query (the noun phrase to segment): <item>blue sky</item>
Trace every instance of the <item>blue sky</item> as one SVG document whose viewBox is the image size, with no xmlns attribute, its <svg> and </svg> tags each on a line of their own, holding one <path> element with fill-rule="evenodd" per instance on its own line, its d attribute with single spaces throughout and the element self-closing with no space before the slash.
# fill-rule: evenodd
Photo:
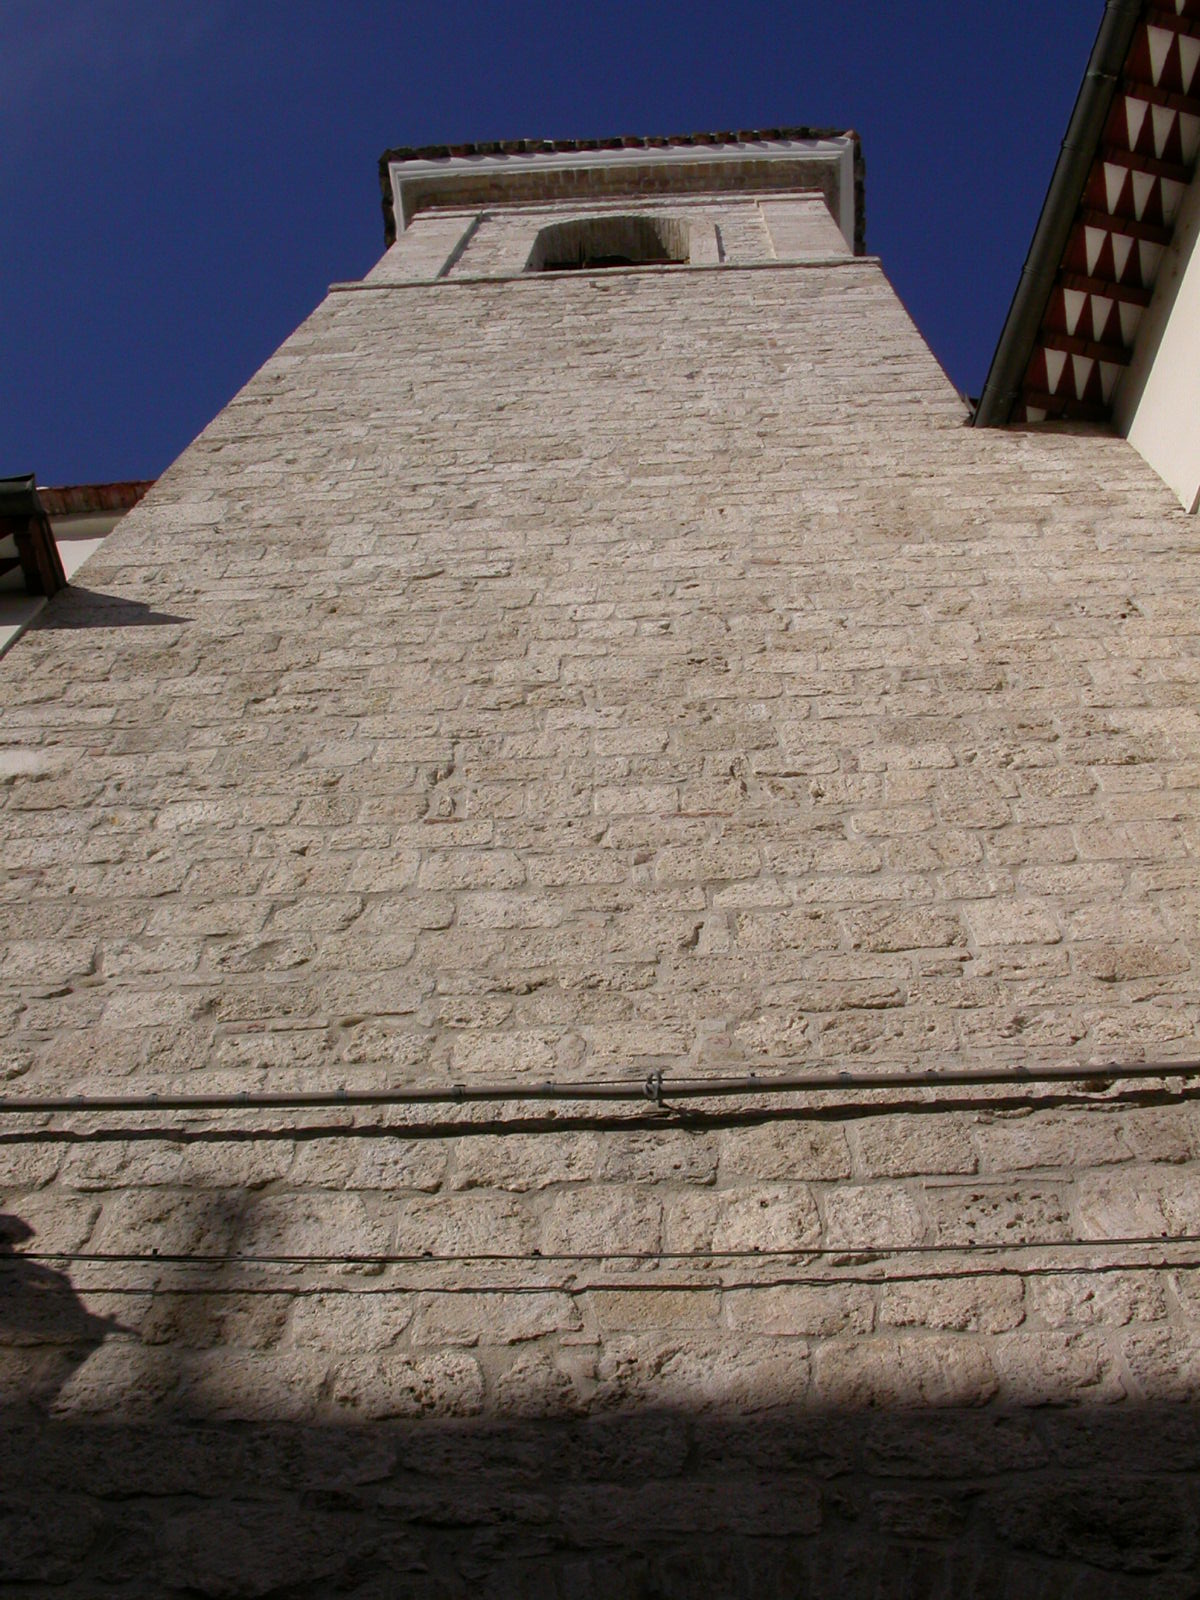
<svg viewBox="0 0 1200 1600">
<path fill-rule="evenodd" d="M 383 250 L 376 159 L 390 145 L 523 137 L 576 137 L 807 124 L 858 128 L 866 154 L 868 242 L 958 387 L 978 393 L 1018 275 L 1103 8 L 1102 0 L 721 0 L 565 0 L 537 5 L 464 0 L 5 0 L 0 77 L 0 209 L 8 235 L 0 279 L 0 475 L 33 470 L 45 484 L 158 475 L 319 300 L 329 282 L 360 276 Z"/>
</svg>

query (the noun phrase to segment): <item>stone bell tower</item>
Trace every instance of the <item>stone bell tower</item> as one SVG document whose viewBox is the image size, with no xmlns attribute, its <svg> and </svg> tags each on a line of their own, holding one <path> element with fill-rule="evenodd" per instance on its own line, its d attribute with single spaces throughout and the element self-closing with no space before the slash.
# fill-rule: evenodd
<svg viewBox="0 0 1200 1600">
<path fill-rule="evenodd" d="M 338 285 L 136 507 L 0 664 L 0 1062 L 0 1367 L 7 1474 L 0 1497 L 0 1587 L 12 1594 L 454 1600 L 530 1596 L 1173 1596 L 1192 1592 L 1200 1288 L 1193 1280 L 1200 1121 L 1184 1091 L 1196 1022 L 1200 721 L 1192 707 L 1200 578 L 1195 526 L 1124 441 L 1097 432 L 966 429 L 966 411 L 864 245 L 857 138 L 793 128 L 762 134 L 389 152 L 382 163 L 389 249 L 363 281 Z"/>
<path fill-rule="evenodd" d="M 861 158 L 855 135 L 792 129 L 763 134 L 695 139 L 511 144 L 386 152 L 380 163 L 390 249 L 366 282 L 491 279 L 590 266 L 676 265 L 707 266 L 810 262 L 863 251 Z"/>
</svg>

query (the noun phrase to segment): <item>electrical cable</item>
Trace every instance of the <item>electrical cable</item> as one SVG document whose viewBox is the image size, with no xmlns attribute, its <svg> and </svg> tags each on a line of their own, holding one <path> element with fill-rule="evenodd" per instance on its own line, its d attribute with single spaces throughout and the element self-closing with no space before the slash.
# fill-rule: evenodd
<svg viewBox="0 0 1200 1600">
<path fill-rule="evenodd" d="M 949 1270 L 918 1269 L 867 1275 L 861 1266 L 850 1272 L 777 1272 L 764 1278 L 682 1280 L 649 1275 L 639 1280 L 607 1278 L 584 1282 L 551 1278 L 530 1282 L 348 1284 L 343 1281 L 314 1284 L 226 1282 L 218 1285 L 164 1284 L 71 1285 L 72 1292 L 80 1295 L 153 1298 L 245 1296 L 286 1296 L 289 1300 L 330 1296 L 384 1298 L 401 1295 L 484 1296 L 559 1293 L 574 1297 L 596 1293 L 731 1292 L 793 1287 L 886 1287 L 902 1284 L 932 1284 L 1000 1278 L 1024 1280 L 1200 1269 L 1200 1255 L 1182 1259 L 1079 1261 L 1014 1265 L 999 1262 Z M 1161 1248 L 1181 1246 L 1195 1235 L 1167 1239 L 1059 1242 L 1100 1247 L 1110 1243 Z M 1049 1246 L 1017 1244 L 982 1248 L 1006 1253 L 1045 1249 Z M 604 1257 L 508 1257 L 520 1261 L 600 1260 Z M 167 1257 L 130 1257 L 141 1265 L 160 1265 Z M 65 1259 L 44 1253 L 29 1253 L 28 1258 L 41 1262 Z M 756 1251 L 728 1252 L 725 1259 L 755 1257 Z M 893 1252 L 900 1257 L 920 1253 L 921 1246 Z M 0 1258 L 0 1267 L 17 1263 L 21 1257 Z M 334 1265 L 338 1258 L 302 1258 Z M 84 1259 L 121 1259 L 95 1256 Z M 962 1256 L 961 1249 L 946 1247 Z"/>
<path fill-rule="evenodd" d="M 808 1246 L 768 1249 L 665 1251 L 625 1250 L 546 1252 L 431 1252 L 291 1254 L 279 1253 L 191 1253 L 22 1250 L 0 1255 L 0 1267 L 22 1260 L 53 1262 L 224 1267 L 245 1265 L 369 1267 L 561 1264 L 570 1263 L 713 1261 L 766 1261 L 805 1258 L 868 1258 L 909 1255 L 1013 1254 L 1017 1252 L 1122 1248 L 1162 1248 L 1200 1244 L 1200 1233 L 1172 1235 L 1117 1236 L 1099 1239 L 1067 1239 L 1043 1241 L 955 1242 Z"/>
</svg>

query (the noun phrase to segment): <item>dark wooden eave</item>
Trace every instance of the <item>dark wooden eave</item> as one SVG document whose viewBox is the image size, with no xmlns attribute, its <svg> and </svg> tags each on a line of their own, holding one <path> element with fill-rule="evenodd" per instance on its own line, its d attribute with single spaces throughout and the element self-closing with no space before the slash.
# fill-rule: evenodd
<svg viewBox="0 0 1200 1600">
<path fill-rule="evenodd" d="M 47 513 L 40 500 L 33 474 L 23 477 L 0 479 L 0 575 L 19 567 L 27 592 L 50 597 L 66 586 L 67 580 Z M 13 552 L 10 556 L 2 552 L 5 545 Z"/>
</svg>

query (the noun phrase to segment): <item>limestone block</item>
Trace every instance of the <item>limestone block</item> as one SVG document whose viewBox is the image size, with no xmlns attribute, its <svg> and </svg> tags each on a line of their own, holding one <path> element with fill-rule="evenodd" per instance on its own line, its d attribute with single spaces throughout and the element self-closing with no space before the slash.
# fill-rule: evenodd
<svg viewBox="0 0 1200 1600">
<path fill-rule="evenodd" d="M 1115 1353 L 1102 1335 L 1090 1330 L 1069 1331 L 1013 1332 L 994 1341 L 992 1357 L 1000 1383 L 1000 1393 L 1006 1401 L 1037 1405 L 1118 1401 L 1126 1392 Z"/>
<path fill-rule="evenodd" d="M 849 1287 L 804 1284 L 755 1287 L 727 1292 L 723 1297 L 726 1320 L 733 1330 L 780 1337 L 810 1336 L 826 1338 L 841 1334 L 865 1334 L 871 1332 L 874 1324 L 874 1304 L 870 1290 L 859 1286 Z"/>
<path fill-rule="evenodd" d="M 594 1185 L 588 1189 L 583 1205 L 578 1194 L 568 1191 L 555 1195 L 542 1218 L 538 1238 L 542 1254 L 610 1256 L 615 1252 L 655 1253 L 662 1239 L 662 1199 L 641 1187 L 629 1185 Z"/>
<path fill-rule="evenodd" d="M 813 1392 L 825 1404 L 852 1408 L 973 1405 L 986 1403 L 997 1391 L 998 1383 L 986 1347 L 972 1338 L 936 1332 L 852 1340 L 832 1339 L 817 1345 L 813 1353 Z"/>
<path fill-rule="evenodd" d="M 840 1179 L 850 1176 L 850 1156 L 845 1132 L 839 1126 L 813 1121 L 773 1121 L 727 1130 L 720 1136 L 721 1176 L 773 1180 L 807 1181 Z"/>
<path fill-rule="evenodd" d="M 516 1131 L 501 1135 L 478 1135 L 458 1140 L 455 1146 L 451 1183 L 458 1189 L 493 1188 L 520 1193 L 547 1188 L 562 1183 L 580 1183 L 594 1177 L 599 1151 L 597 1136 L 553 1131 L 528 1135 Z"/>
<path fill-rule="evenodd" d="M 940 1184 L 927 1186 L 923 1200 L 931 1220 L 933 1235 L 939 1242 L 968 1245 L 1051 1242 L 1075 1237 L 1067 1190 L 1052 1183 L 998 1181 L 976 1184 Z"/>
<path fill-rule="evenodd" d="M 907 1116 L 872 1116 L 860 1122 L 851 1133 L 858 1170 L 866 1177 L 902 1177 L 917 1174 L 959 1173 L 970 1174 L 977 1170 L 978 1160 L 969 1125 L 964 1119 L 941 1114 L 916 1123 Z"/>
<path fill-rule="evenodd" d="M 735 1349 L 724 1335 L 678 1337 L 655 1332 L 615 1336 L 606 1341 L 598 1357 L 596 1405 L 609 1410 L 663 1406 L 699 1412 L 735 1413 L 744 1409 L 761 1410 L 790 1403 L 806 1393 L 809 1369 L 805 1343 L 788 1340 L 784 1346 L 772 1340 L 743 1337 Z"/>
<path fill-rule="evenodd" d="M 435 1346 L 515 1345 L 555 1334 L 577 1332 L 582 1325 L 579 1311 L 571 1296 L 558 1292 L 476 1294 L 457 1292 L 423 1295 L 416 1311 L 410 1335 L 414 1346 Z"/>
<path fill-rule="evenodd" d="M 1133 1323 L 1152 1323 L 1164 1320 L 1170 1314 L 1164 1285 L 1155 1274 L 1102 1275 L 1067 1273 L 1031 1282 L 1029 1290 L 1030 1306 L 1049 1328 L 1103 1327 L 1109 1329 L 1124 1328 Z"/>
<path fill-rule="evenodd" d="M 914 1196 L 905 1185 L 894 1182 L 879 1182 L 865 1185 L 845 1184 L 825 1190 L 821 1196 L 825 1222 L 824 1239 L 827 1245 L 843 1249 L 894 1250 L 921 1242 L 926 1230 L 925 1220 Z"/>
<path fill-rule="evenodd" d="M 955 1279 L 952 1267 L 944 1282 L 934 1276 L 918 1281 L 887 1284 L 879 1291 L 879 1326 L 928 1328 L 963 1333 L 997 1334 L 1022 1326 L 1026 1316 L 1025 1287 L 1020 1278 L 981 1273 L 978 1277 Z"/>
<path fill-rule="evenodd" d="M 697 1190 L 669 1198 L 666 1203 L 663 1236 L 666 1249 L 685 1252 L 755 1252 L 767 1250 L 798 1250 L 817 1241 L 820 1225 L 816 1205 L 807 1186 L 798 1184 L 747 1185 L 720 1191 Z"/>
<path fill-rule="evenodd" d="M 343 1360 L 334 1368 L 331 1397 L 335 1410 L 345 1418 L 377 1419 L 431 1415 L 469 1416 L 478 1412 L 482 1404 L 484 1383 L 476 1360 L 458 1352 L 436 1353 L 415 1358 L 392 1352 L 380 1353 Z"/>
</svg>

